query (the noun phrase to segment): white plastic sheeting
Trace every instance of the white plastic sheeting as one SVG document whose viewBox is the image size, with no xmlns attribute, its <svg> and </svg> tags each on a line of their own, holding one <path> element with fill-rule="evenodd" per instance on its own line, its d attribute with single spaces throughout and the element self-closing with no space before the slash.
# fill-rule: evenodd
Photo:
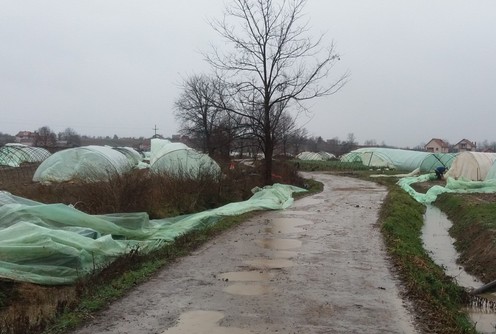
<svg viewBox="0 0 496 334">
<path fill-rule="evenodd" d="M 0 166 L 19 167 L 23 163 L 28 162 L 26 163 L 42 162 L 50 156 L 50 152 L 43 148 L 37 147 L 33 147 L 21 144 L 10 143 L 0 148 Z"/>
<path fill-rule="evenodd" d="M 182 143 L 173 143 L 169 141 L 160 139 L 151 139 L 151 146 L 150 167 L 152 171 L 159 173 L 169 173 L 175 175 L 182 175 L 194 177 L 197 177 L 205 173 L 211 175 L 220 175 L 221 169 L 217 163 L 207 155 L 199 152 Z"/>
<path fill-rule="evenodd" d="M 333 154 L 326 152 L 323 151 L 319 152 L 310 152 L 307 151 L 299 153 L 296 157 L 296 158 L 301 160 L 322 161 L 331 160 L 336 158 Z"/>
<path fill-rule="evenodd" d="M 122 174 L 131 170 L 133 166 L 125 155 L 109 147 L 103 146 L 84 146 L 60 151 L 52 155 L 42 163 L 37 169 L 33 177 L 33 181 L 43 183 L 73 181 L 98 181 L 107 180 L 112 176 L 116 174 Z"/>
<path fill-rule="evenodd" d="M 481 181 L 485 180 L 496 159 L 496 153 L 470 152 L 462 152 L 455 158 L 450 168 L 446 174 L 446 177 L 450 177 L 457 179 L 476 181 Z"/>
<path fill-rule="evenodd" d="M 492 165 L 492 166 L 488 172 L 487 176 L 486 176 L 485 180 L 491 180 L 496 179 L 496 160 L 495 160 Z"/>
<path fill-rule="evenodd" d="M 144 156 L 134 149 L 130 147 L 113 147 L 113 149 L 121 153 L 126 156 L 126 157 L 132 165 L 137 165 L 141 162 L 143 161 Z"/>
</svg>

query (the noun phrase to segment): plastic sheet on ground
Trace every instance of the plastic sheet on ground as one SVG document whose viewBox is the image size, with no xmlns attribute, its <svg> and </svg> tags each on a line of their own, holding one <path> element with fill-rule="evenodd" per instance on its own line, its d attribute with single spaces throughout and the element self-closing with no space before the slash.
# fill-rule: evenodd
<svg viewBox="0 0 496 334">
<path fill-rule="evenodd" d="M 215 223 L 223 216 L 231 216 L 257 210 L 274 210 L 288 208 L 293 202 L 292 193 L 306 190 L 293 186 L 277 184 L 256 191 L 248 201 L 231 203 L 219 208 L 189 215 L 149 221 L 147 213 L 131 213 L 100 215 L 89 215 L 63 204 L 44 204 L 15 196 L 5 192 L 0 192 L 0 278 L 50 285 L 61 284 L 72 284 L 77 280 L 113 261 L 118 257 L 134 249 L 146 252 L 154 250 L 183 234 Z"/>
<path fill-rule="evenodd" d="M 400 187 L 411 195 L 416 201 L 424 204 L 428 204 L 434 202 L 440 194 L 449 192 L 450 193 L 496 193 L 496 179 L 482 182 L 476 181 L 460 180 L 456 180 L 450 177 L 447 178 L 446 186 L 435 185 L 428 189 L 426 193 L 419 193 L 410 186 L 415 183 L 426 182 L 437 177 L 433 174 L 424 174 L 416 177 L 407 177 L 400 179 L 397 183 Z"/>
</svg>

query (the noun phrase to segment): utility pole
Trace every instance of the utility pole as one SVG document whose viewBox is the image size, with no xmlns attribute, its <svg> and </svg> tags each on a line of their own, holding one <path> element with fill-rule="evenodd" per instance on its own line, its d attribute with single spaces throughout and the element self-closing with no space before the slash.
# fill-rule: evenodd
<svg viewBox="0 0 496 334">
<path fill-rule="evenodd" d="M 155 125 L 153 129 L 151 130 L 154 130 L 154 138 L 158 137 L 157 136 L 157 131 L 158 129 L 156 125 Z"/>
</svg>

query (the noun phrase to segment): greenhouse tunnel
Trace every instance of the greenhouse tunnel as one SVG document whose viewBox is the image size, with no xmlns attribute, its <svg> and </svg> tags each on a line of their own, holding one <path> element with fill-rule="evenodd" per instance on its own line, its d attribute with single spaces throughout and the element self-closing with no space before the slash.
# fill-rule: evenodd
<svg viewBox="0 0 496 334">
<path fill-rule="evenodd" d="M 0 148 L 0 166 L 16 167 L 20 167 L 21 163 L 34 163 L 41 162 L 48 158 L 51 155 L 50 152 L 43 148 L 37 147 L 33 147 L 20 144 L 7 144 Z"/>
<path fill-rule="evenodd" d="M 463 152 L 457 155 L 453 161 L 451 167 L 446 174 L 446 177 L 451 177 L 455 179 L 459 179 L 475 181 L 482 181 L 486 179 L 496 160 L 496 153 L 473 152 L 469 151 L 467 152 Z"/>
<path fill-rule="evenodd" d="M 107 180 L 115 175 L 121 175 L 129 171 L 134 167 L 125 155 L 118 151 L 106 146 L 83 146 L 64 150 L 53 154 L 39 165 L 33 177 L 33 181 L 44 183 L 74 181 L 85 181 L 94 182 Z"/>
<path fill-rule="evenodd" d="M 310 152 L 306 151 L 300 153 L 295 157 L 300 160 L 320 161 L 324 161 L 331 160 L 337 158 L 332 154 L 324 151 L 318 152 Z"/>
<path fill-rule="evenodd" d="M 201 153 L 193 149 L 182 143 L 173 143 L 166 140 L 156 139 L 152 139 L 152 148 L 150 160 L 151 170 L 157 173 L 169 173 L 178 176 L 198 177 L 205 174 L 216 176 L 220 175 L 221 170 L 218 164 L 206 154 Z"/>
<path fill-rule="evenodd" d="M 431 172 L 437 167 L 441 166 L 450 167 L 456 153 L 433 153 L 421 151 L 372 147 L 370 148 L 361 148 L 350 152 L 342 156 L 340 160 L 344 162 L 361 162 L 364 166 L 379 168 L 388 168 L 401 170 L 411 172 L 419 168 L 421 172 Z"/>
</svg>

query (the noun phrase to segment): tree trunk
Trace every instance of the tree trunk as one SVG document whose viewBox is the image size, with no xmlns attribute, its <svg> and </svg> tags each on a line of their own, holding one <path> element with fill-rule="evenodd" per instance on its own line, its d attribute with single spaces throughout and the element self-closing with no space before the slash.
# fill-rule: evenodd
<svg viewBox="0 0 496 334">
<path fill-rule="evenodd" d="M 273 139 L 271 131 L 272 131 L 271 119 L 270 110 L 271 108 L 269 104 L 270 103 L 269 98 L 268 86 L 266 84 L 265 88 L 264 107 L 264 134 L 265 140 L 264 144 L 265 162 L 265 170 L 264 181 L 265 185 L 272 185 L 272 171 L 273 149 Z"/>
<path fill-rule="evenodd" d="M 271 185 L 273 184 L 272 179 L 272 169 L 273 155 L 273 151 L 272 147 L 266 147 L 265 158 L 265 170 L 264 181 L 265 185 Z"/>
<path fill-rule="evenodd" d="M 273 149 L 274 145 L 273 144 L 273 139 L 271 135 L 270 126 L 266 126 L 265 131 L 264 154 L 265 152 L 265 168 L 264 181 L 265 185 L 272 185 L 272 175 Z"/>
</svg>

